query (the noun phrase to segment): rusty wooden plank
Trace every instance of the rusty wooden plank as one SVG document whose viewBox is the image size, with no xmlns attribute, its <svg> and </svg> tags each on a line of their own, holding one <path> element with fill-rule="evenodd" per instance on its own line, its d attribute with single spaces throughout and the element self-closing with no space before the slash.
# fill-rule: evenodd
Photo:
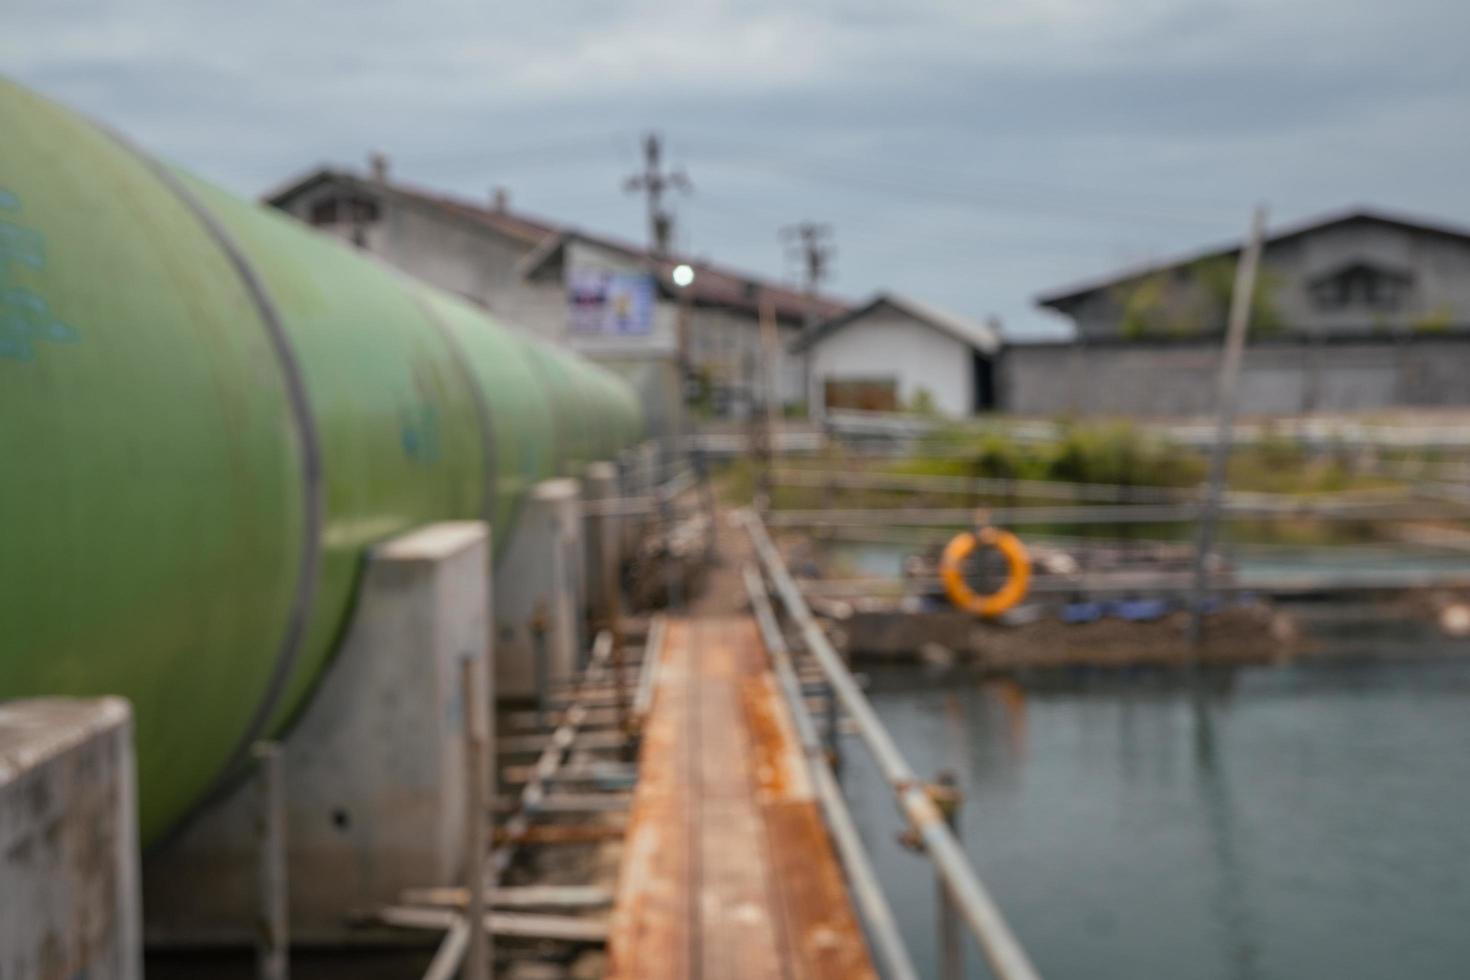
<svg viewBox="0 0 1470 980">
<path fill-rule="evenodd" d="M 700 857 L 698 948 L 698 977 L 704 980 L 781 980 L 784 976 L 782 965 L 786 952 L 769 866 L 765 859 L 764 829 L 760 812 L 747 800 L 730 799 L 715 801 L 704 798 L 699 827 Z"/>
<path fill-rule="evenodd" d="M 497 845 L 513 842 L 524 845 L 577 845 L 623 839 L 627 827 L 622 821 L 610 822 L 594 824 L 534 824 L 521 830 L 495 828 L 492 841 Z"/>
<path fill-rule="evenodd" d="M 799 741 L 773 675 L 767 672 L 744 677 L 741 685 L 744 719 L 751 743 L 752 766 L 757 800 L 762 803 L 800 800 L 811 801 L 815 798 Z"/>
<path fill-rule="evenodd" d="M 877 980 L 867 945 L 818 806 L 812 801 L 771 801 L 762 806 L 772 866 L 779 891 L 789 957 L 790 977 L 806 980 Z"/>
<path fill-rule="evenodd" d="M 679 654 L 690 642 L 687 621 L 671 622 L 665 634 L 657 685 L 640 752 L 640 776 L 630 813 L 630 830 L 625 842 L 609 939 L 608 978 L 670 980 L 694 976 L 690 966 L 693 882 L 690 855 L 692 826 L 687 819 L 690 753 L 687 731 L 690 719 L 689 678 L 684 659 Z"/>
<path fill-rule="evenodd" d="M 743 726 L 750 741 L 754 779 L 753 792 L 763 818 L 770 873 L 774 883 L 787 953 L 788 976 L 802 980 L 876 977 L 866 942 L 849 896 L 839 862 L 814 795 L 797 733 L 768 661 L 753 620 L 741 640 Z"/>
<path fill-rule="evenodd" d="M 699 624 L 700 639 L 695 666 L 698 690 L 697 737 L 699 868 L 699 976 L 704 980 L 782 978 L 786 951 L 761 814 L 755 800 L 751 742 L 745 723 L 740 688 L 746 665 L 742 663 L 749 640 L 741 619 L 708 619 Z"/>
<path fill-rule="evenodd" d="M 609 939 L 609 977 L 621 980 L 636 978 L 782 978 L 876 977 L 834 853 L 815 802 L 796 735 L 769 669 L 754 621 L 744 616 L 669 621 L 652 709 L 648 719 Z"/>
</svg>

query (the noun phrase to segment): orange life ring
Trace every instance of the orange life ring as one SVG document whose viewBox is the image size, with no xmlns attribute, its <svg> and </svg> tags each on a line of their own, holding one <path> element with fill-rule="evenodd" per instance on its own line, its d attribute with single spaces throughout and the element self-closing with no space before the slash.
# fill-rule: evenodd
<svg viewBox="0 0 1470 980">
<path fill-rule="evenodd" d="M 1012 608 L 1024 598 L 1028 591 L 1031 563 L 1025 548 L 1016 536 L 1008 532 L 986 526 L 976 533 L 964 532 L 953 538 L 945 547 L 940 562 L 940 576 L 947 595 L 955 606 L 981 617 L 993 618 Z M 964 579 L 963 562 L 980 546 L 994 547 L 1003 555 L 1008 565 L 1009 575 L 1003 586 L 996 592 L 986 595 L 977 594 Z"/>
</svg>

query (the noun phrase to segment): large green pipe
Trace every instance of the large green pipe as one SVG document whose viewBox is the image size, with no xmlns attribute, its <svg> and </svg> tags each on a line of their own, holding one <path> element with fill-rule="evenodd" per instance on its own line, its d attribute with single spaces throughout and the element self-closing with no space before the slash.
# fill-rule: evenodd
<svg viewBox="0 0 1470 980">
<path fill-rule="evenodd" d="M 502 544 L 532 483 L 614 455 L 639 437 L 641 422 L 632 390 L 589 362 L 501 326 L 460 300 L 408 279 L 293 222 L 146 157 L 118 137 L 0 78 L 0 548 L 0 696 L 123 693 L 136 707 L 142 836 L 154 840 L 232 771 L 251 739 L 281 731 L 304 702 L 344 629 L 364 548 L 408 528 L 441 519 L 489 517 Z"/>
</svg>

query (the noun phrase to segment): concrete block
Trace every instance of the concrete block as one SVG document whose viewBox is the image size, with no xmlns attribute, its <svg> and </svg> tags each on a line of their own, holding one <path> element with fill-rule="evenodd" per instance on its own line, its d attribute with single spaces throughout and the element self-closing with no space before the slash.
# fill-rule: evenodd
<svg viewBox="0 0 1470 980">
<path fill-rule="evenodd" d="M 135 777 L 130 706 L 121 698 L 57 699 L 17 701 L 0 704 L 0 978 L 7 980 L 84 977 L 90 980 L 134 980 L 142 976 Z"/>
<path fill-rule="evenodd" d="M 383 543 L 368 554 L 352 619 L 341 646 L 303 714 L 283 740 L 290 931 L 293 942 L 338 944 L 356 937 L 347 928 L 347 914 L 395 901 L 403 888 L 458 881 L 464 860 L 463 702 L 460 696 L 460 665 L 467 657 L 477 663 L 488 685 L 490 587 L 488 580 L 489 532 L 483 522 L 451 522 L 428 526 Z M 177 836 L 149 855 L 145 864 L 146 936 L 151 945 L 251 942 L 258 904 L 253 829 L 256 790 L 248 780 L 197 815 Z M 488 699 L 470 709 L 487 714 Z"/>
<path fill-rule="evenodd" d="M 538 658 L 544 659 L 545 677 L 552 682 L 569 678 L 578 668 L 584 646 L 579 613 L 584 605 L 585 583 L 580 579 L 584 557 L 582 513 L 579 483 L 571 478 L 545 481 L 533 488 L 498 567 L 503 571 L 496 583 L 495 619 L 496 627 L 495 691 L 502 698 L 531 698 L 537 694 Z M 538 654 L 537 632 L 541 635 Z"/>
</svg>

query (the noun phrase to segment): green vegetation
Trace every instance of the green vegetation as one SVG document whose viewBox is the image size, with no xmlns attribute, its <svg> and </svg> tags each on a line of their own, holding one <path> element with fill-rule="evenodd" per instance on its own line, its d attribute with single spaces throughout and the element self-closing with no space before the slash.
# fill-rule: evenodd
<svg viewBox="0 0 1470 980">
<path fill-rule="evenodd" d="M 954 426 L 936 433 L 915 457 L 885 466 L 886 472 L 1068 482 L 1078 483 L 1182 487 L 1197 484 L 1203 475 L 1203 462 L 1198 455 L 1178 448 L 1125 422 L 1084 423 L 1068 422 L 1062 424 L 1061 438 L 1053 442 L 1021 441 L 1000 426 L 974 427 Z"/>
<path fill-rule="evenodd" d="M 1449 306 L 1441 305 L 1434 310 L 1426 313 L 1413 320 L 1411 324 L 1413 331 L 1424 334 L 1439 334 L 1449 332 L 1453 324 L 1453 312 Z"/>
<path fill-rule="evenodd" d="M 921 386 L 915 391 L 906 408 L 907 413 L 924 417 L 935 417 L 938 413 L 934 401 L 933 393 L 926 387 Z"/>
<path fill-rule="evenodd" d="M 984 502 L 1013 504 L 1057 503 L 1055 495 L 1027 494 L 1025 484 L 983 494 L 946 488 L 906 490 L 822 485 L 814 474 L 866 473 L 878 476 L 985 478 L 1006 481 L 1038 481 L 1131 487 L 1194 488 L 1205 480 L 1208 460 L 1203 452 L 1175 445 L 1128 422 L 1062 422 L 1058 439 L 1045 441 L 1020 438 L 1005 424 L 991 421 L 984 424 L 954 424 L 938 428 L 910 457 L 870 459 L 834 447 L 821 456 L 784 460 L 780 467 L 811 472 L 813 485 L 775 487 L 774 506 L 798 508 L 842 507 L 927 506 L 968 506 Z M 1393 487 L 1397 480 L 1357 470 L 1347 452 L 1309 454 L 1291 439 L 1269 430 L 1259 442 L 1234 449 L 1227 474 L 1231 489 L 1307 496 L 1346 490 Z M 719 481 L 721 495 L 731 503 L 748 501 L 753 493 L 757 463 L 749 458 L 732 461 L 722 468 Z"/>
<path fill-rule="evenodd" d="M 1231 255 L 1198 259 L 1179 270 L 1161 271 L 1115 287 L 1114 298 L 1121 308 L 1120 331 L 1125 338 L 1182 337 L 1222 332 L 1226 325 L 1237 267 L 1237 259 Z M 1252 337 L 1280 333 L 1284 324 L 1275 301 L 1281 281 L 1279 276 L 1264 266 L 1259 270 L 1252 300 L 1249 328 Z"/>
</svg>

